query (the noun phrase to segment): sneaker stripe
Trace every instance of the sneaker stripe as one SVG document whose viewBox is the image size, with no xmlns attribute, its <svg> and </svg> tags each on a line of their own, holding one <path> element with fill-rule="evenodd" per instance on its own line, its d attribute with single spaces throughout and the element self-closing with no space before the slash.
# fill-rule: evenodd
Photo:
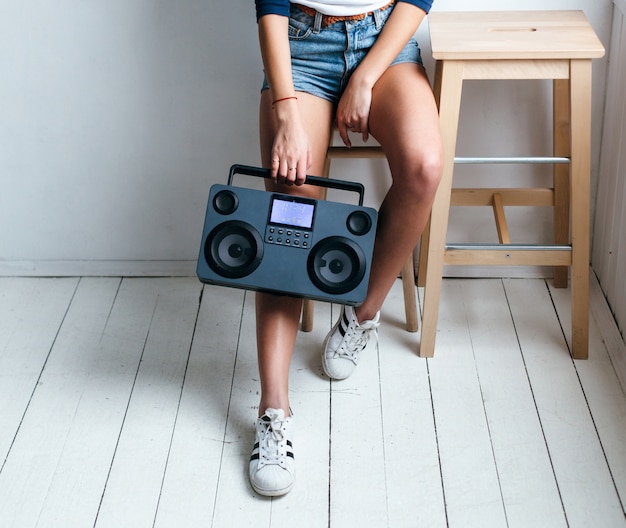
<svg viewBox="0 0 626 528">
<path fill-rule="evenodd" d="M 338 325 L 338 329 L 340 333 L 341 337 L 344 337 L 348 329 L 350 323 L 347 317 L 345 309 L 343 309 L 342 312 L 341 324 Z"/>
</svg>

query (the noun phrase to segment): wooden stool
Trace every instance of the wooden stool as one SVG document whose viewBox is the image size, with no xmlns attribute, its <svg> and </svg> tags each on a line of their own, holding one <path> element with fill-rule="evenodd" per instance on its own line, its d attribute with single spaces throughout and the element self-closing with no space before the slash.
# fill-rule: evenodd
<svg viewBox="0 0 626 528">
<path fill-rule="evenodd" d="M 405 307 L 406 329 L 410 332 L 417 332 L 418 326 L 417 306 L 415 276 L 413 259 L 413 255 L 410 256 L 405 264 L 401 273 Z M 333 146 L 334 134 L 331 133 L 330 143 L 325 161 L 323 177 L 329 177 L 331 161 L 333 159 L 386 158 L 380 146 L 354 146 L 350 148 L 343 146 Z M 313 301 L 304 300 L 301 324 L 302 331 L 311 331 L 313 327 Z"/>
<path fill-rule="evenodd" d="M 574 358 L 583 359 L 588 357 L 588 328 L 590 225 L 591 61 L 603 56 L 604 49 L 582 11 L 528 11 L 524 12 L 430 12 L 429 19 L 432 53 L 436 61 L 435 95 L 439 109 L 444 149 L 443 176 L 421 244 L 419 284 L 425 286 L 420 353 L 421 357 L 433 357 L 434 351 L 443 268 L 444 264 L 540 265 L 561 267 L 555 270 L 555 285 L 567 287 L 567 271 L 571 268 L 572 324 L 572 352 Z M 455 162 L 455 152 L 463 81 L 473 79 L 552 79 L 554 94 L 554 158 L 529 158 L 525 162 L 554 164 L 554 187 L 547 189 L 486 189 L 481 195 L 473 188 L 471 193 L 461 190 L 452 202 L 452 180 Z M 479 200 L 494 207 L 502 245 L 446 245 L 449 208 L 453 205 L 477 204 Z M 511 245 L 504 220 L 503 205 L 549 205 L 554 207 L 554 245 Z M 476 159 L 475 162 L 522 162 L 524 158 Z"/>
</svg>

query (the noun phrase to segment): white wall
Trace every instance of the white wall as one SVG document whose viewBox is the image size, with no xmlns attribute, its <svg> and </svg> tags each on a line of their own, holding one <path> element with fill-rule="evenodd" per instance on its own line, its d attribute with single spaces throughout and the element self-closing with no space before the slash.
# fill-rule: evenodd
<svg viewBox="0 0 626 528">
<path fill-rule="evenodd" d="M 253 0 L 242 0 L 216 4 L 205 0 L 160 1 L 156 0 L 58 1 L 2 0 L 0 8 L 0 274 L 145 273 L 193 273 L 209 185 L 224 181 L 232 163 L 258 164 L 257 110 L 261 73 Z M 544 154 L 550 146 L 549 122 L 550 94 L 545 83 L 516 85 L 506 82 L 468 85 L 464 97 L 459 154 Z M 606 46 L 610 37 L 612 0 L 508 0 L 506 9 L 583 9 Z M 380 161 L 349 166 L 336 161 L 333 177 L 364 180 L 368 188 L 367 203 L 376 205 L 389 185 Z M 595 62 L 594 137 L 594 174 L 597 168 L 604 92 L 605 60 Z M 435 0 L 436 10 L 477 10 L 504 9 L 498 0 Z M 483 216 L 474 214 L 476 228 L 459 228 L 469 222 L 453 222 L 453 233 L 464 236 L 482 228 Z M 418 33 L 428 68 L 432 71 L 427 26 Z M 537 217 L 529 213 L 516 233 L 527 242 L 536 229 L 525 221 Z M 485 236 L 491 237 L 493 229 L 489 223 Z"/>
</svg>

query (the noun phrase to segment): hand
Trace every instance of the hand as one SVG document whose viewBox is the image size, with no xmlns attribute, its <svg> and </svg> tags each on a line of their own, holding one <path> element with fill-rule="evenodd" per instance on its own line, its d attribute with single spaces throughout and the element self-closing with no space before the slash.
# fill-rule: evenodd
<svg viewBox="0 0 626 528">
<path fill-rule="evenodd" d="M 272 151 L 270 173 L 272 178 L 278 183 L 292 185 L 303 185 L 312 162 L 311 146 L 308 137 L 299 117 L 293 115 L 288 119 L 280 123 L 275 136 Z"/>
<path fill-rule="evenodd" d="M 347 132 L 360 133 L 364 142 L 368 141 L 369 135 L 369 115 L 371 106 L 372 94 L 371 88 L 364 86 L 359 88 L 356 83 L 351 79 L 339 102 L 337 110 L 337 121 L 338 131 L 342 140 L 347 147 L 351 147 L 351 141 Z"/>
</svg>

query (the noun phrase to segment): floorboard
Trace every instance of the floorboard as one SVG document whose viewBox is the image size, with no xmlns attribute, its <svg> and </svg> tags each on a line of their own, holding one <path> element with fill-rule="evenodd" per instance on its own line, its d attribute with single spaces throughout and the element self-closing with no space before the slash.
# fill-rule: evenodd
<svg viewBox="0 0 626 528">
<path fill-rule="evenodd" d="M 208 526 L 213 517 L 225 443 L 225 435 L 243 307 L 244 291 L 214 287 L 204 289 L 188 366 L 156 519 L 155 527 L 185 526 L 194 527 Z"/>
<path fill-rule="evenodd" d="M 600 526 L 624 526 L 624 513 L 621 507 L 576 369 L 565 342 L 563 331 L 554 310 L 547 286 L 540 282 L 515 282 L 511 280 L 507 284 L 507 292 L 543 429 L 560 491 L 567 520 L 570 527 Z"/>
<path fill-rule="evenodd" d="M 500 280 L 472 280 L 459 283 L 468 324 L 475 363 L 507 522 L 509 527 L 544 526 L 557 527 L 566 525 L 555 479 L 532 392 L 517 337 L 513 318 L 509 309 L 505 289 Z"/>
<path fill-rule="evenodd" d="M 299 332 L 291 369 L 290 396 L 296 427 L 297 482 L 290 495 L 270 500 L 254 493 L 248 481 L 247 470 L 259 400 L 253 293 L 201 284 L 194 278 L 86 278 L 0 278 L 0 524 L 3 528 L 202 527 L 391 528 L 626 527 L 626 399 L 595 321 L 591 317 L 589 361 L 572 361 L 568 347 L 570 320 L 569 290 L 556 290 L 542 279 L 444 279 L 435 358 L 424 360 L 415 355 L 420 335 L 404 331 L 401 281 L 397 281 L 382 310 L 378 343 L 371 343 L 351 379 L 333 383 L 321 373 L 321 343 L 337 316 L 339 306 L 316 302 L 313 332 Z"/>
<path fill-rule="evenodd" d="M 83 506 L 78 511 L 70 494 L 69 503 L 65 499 L 53 501 L 58 483 L 66 488 L 67 492 L 84 492 L 81 482 L 86 474 L 91 475 L 99 469 L 91 465 L 89 457 L 81 463 L 73 449 L 73 441 L 92 432 L 75 425 L 84 392 L 88 387 L 88 378 L 93 365 L 98 359 L 103 332 L 119 287 L 119 279 L 82 279 L 79 284 L 40 377 L 0 476 L 0 500 L 3 522 L 7 526 L 24 527 L 48 524 L 47 520 L 66 516 L 70 518 L 68 524 L 83 517 Z M 96 493 L 102 493 L 103 480 Z"/>
<path fill-rule="evenodd" d="M 433 403 L 440 456 L 447 517 L 449 525 L 454 527 L 485 526 L 506 526 L 506 517 L 481 388 L 473 351 L 467 309 L 463 300 L 462 281 L 446 281 L 442 289 L 437 346 L 434 359 L 428 361 L 433 395 Z"/>
<path fill-rule="evenodd" d="M 36 279 L 0 279 L 0 471 L 3 466 L 32 396 L 75 292 L 78 283 L 77 279 L 62 279 L 51 281 Z"/>
</svg>

